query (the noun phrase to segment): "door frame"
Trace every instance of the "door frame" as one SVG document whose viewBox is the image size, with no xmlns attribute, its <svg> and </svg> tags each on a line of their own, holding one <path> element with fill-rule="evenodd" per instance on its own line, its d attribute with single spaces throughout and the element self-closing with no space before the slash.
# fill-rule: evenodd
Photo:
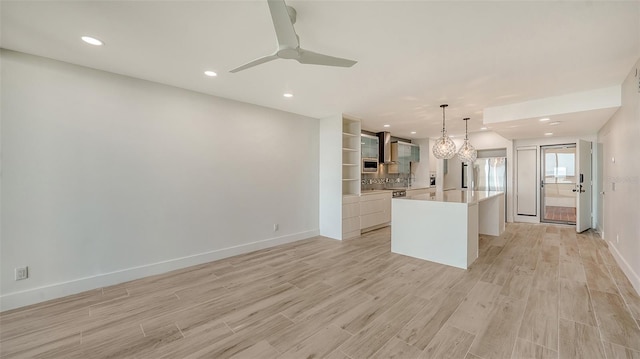
<svg viewBox="0 0 640 359">
<path fill-rule="evenodd" d="M 578 175 L 578 165 L 577 161 L 578 151 L 578 140 L 574 143 L 555 144 L 545 145 L 539 145 L 540 151 L 539 186 L 539 201 L 540 205 L 539 212 L 539 219 L 540 223 L 562 224 L 575 226 L 576 222 L 553 220 L 549 220 L 545 219 L 545 211 L 546 207 L 545 196 L 546 190 L 545 186 L 546 164 L 545 151 L 546 149 L 561 148 L 574 148 L 574 171 L 577 177 Z M 577 222 L 578 210 L 577 201 L 576 204 L 576 220 Z"/>
</svg>

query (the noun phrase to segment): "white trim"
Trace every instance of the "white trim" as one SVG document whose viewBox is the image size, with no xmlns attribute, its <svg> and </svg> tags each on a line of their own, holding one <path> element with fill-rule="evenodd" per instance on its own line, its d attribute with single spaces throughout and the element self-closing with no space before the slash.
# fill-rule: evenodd
<svg viewBox="0 0 640 359">
<path fill-rule="evenodd" d="M 536 214 L 536 216 L 518 215 L 516 215 L 518 214 L 514 215 L 514 222 L 519 223 L 529 223 L 538 224 L 540 223 L 539 218 Z"/>
<path fill-rule="evenodd" d="M 266 248 L 314 237 L 319 235 L 319 230 L 317 229 L 284 236 L 262 240 L 240 245 L 196 254 L 187 256 L 106 273 L 88 277 L 74 279 L 69 281 L 51 284 L 22 291 L 0 295 L 0 310 L 4 311 L 78 293 L 85 291 L 121 283 L 145 277 L 205 263 Z"/>
<path fill-rule="evenodd" d="M 608 246 L 614 258 L 622 270 L 630 281 L 636 291 L 636 293 L 640 293 L 640 275 L 634 272 L 630 265 L 626 261 L 623 256 L 621 256 L 617 249 L 612 242 L 608 242 Z"/>
</svg>

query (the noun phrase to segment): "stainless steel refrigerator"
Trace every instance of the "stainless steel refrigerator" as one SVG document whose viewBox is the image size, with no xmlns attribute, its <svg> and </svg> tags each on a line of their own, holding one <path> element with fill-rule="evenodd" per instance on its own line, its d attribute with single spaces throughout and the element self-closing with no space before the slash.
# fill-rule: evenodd
<svg viewBox="0 0 640 359">
<path fill-rule="evenodd" d="M 468 167 L 463 167 L 463 180 L 462 187 L 470 190 L 483 191 L 501 191 L 505 193 L 505 218 L 507 212 L 506 208 L 507 190 L 506 183 L 507 185 L 506 157 L 492 157 L 488 158 L 478 158 L 473 164 L 471 178 L 471 182 L 466 178 L 468 174 Z"/>
<path fill-rule="evenodd" d="M 478 158 L 473 164 L 472 189 L 479 191 L 501 191 L 506 193 L 506 157 L 493 157 L 491 158 Z"/>
</svg>

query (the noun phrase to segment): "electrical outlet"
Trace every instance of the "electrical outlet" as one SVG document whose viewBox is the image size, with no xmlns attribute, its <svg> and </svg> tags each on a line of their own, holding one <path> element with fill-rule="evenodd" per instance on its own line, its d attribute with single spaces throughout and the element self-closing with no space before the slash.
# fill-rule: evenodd
<svg viewBox="0 0 640 359">
<path fill-rule="evenodd" d="M 279 226 L 278 224 L 274 224 L 273 227 L 273 231 L 277 231 L 279 230 Z"/>
<path fill-rule="evenodd" d="M 619 236 L 617 233 L 616 238 L 616 243 L 619 243 Z"/>
<path fill-rule="evenodd" d="M 28 267 L 24 266 L 26 267 L 21 267 L 15 268 L 15 281 L 27 279 L 28 277 Z"/>
</svg>

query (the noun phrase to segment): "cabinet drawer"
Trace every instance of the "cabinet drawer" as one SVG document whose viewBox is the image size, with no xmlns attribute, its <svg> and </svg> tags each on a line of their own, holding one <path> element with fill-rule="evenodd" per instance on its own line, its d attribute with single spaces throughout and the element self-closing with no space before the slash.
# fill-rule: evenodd
<svg viewBox="0 0 640 359">
<path fill-rule="evenodd" d="M 345 203 L 347 204 L 343 204 L 342 211 L 342 218 L 344 219 L 354 217 L 358 217 L 360 214 L 360 204 L 358 203 Z"/>
<path fill-rule="evenodd" d="M 380 212 L 378 213 L 369 214 L 365 215 L 361 215 L 360 218 L 361 229 L 384 224 L 390 222 L 391 218 L 391 212 Z"/>
<path fill-rule="evenodd" d="M 344 204 L 353 203 L 357 203 L 360 201 L 360 197 L 356 195 L 345 195 L 347 196 L 343 196 L 343 200 L 342 202 L 344 206 Z"/>
<path fill-rule="evenodd" d="M 371 194 L 363 195 L 360 198 L 360 203 L 384 199 L 391 199 L 392 195 L 391 191 L 387 191 L 387 192 Z"/>
<path fill-rule="evenodd" d="M 360 215 L 365 215 L 374 213 L 390 211 L 391 209 L 390 204 L 391 206 L 391 199 L 389 198 L 379 199 L 379 200 L 363 202 L 360 203 Z"/>
<path fill-rule="evenodd" d="M 360 229 L 360 217 L 351 217 L 353 218 L 349 218 L 343 219 L 342 224 L 342 232 L 344 233 L 348 232 L 352 232 Z"/>
</svg>

